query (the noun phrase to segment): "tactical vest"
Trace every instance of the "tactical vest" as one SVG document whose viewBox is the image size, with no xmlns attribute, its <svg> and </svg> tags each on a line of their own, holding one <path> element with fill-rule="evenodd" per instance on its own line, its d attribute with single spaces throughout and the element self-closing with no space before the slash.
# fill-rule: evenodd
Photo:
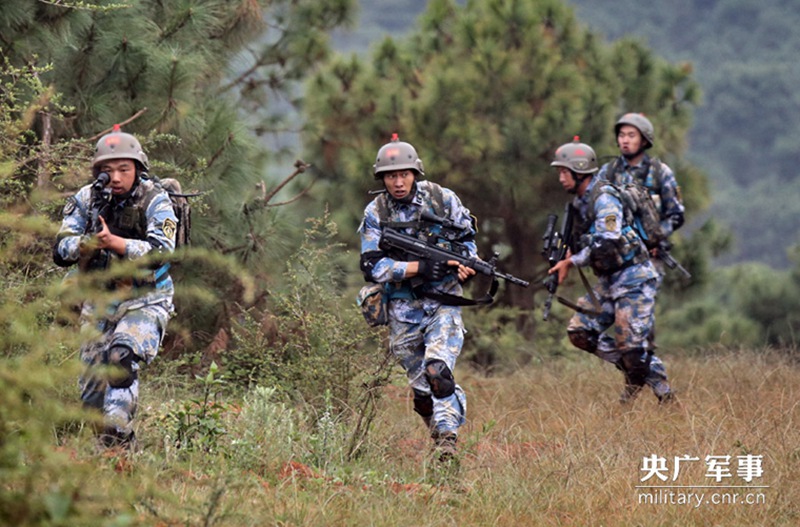
<svg viewBox="0 0 800 527">
<path fill-rule="evenodd" d="M 121 204 L 110 203 L 104 217 L 111 233 L 129 239 L 145 240 L 147 236 L 147 219 L 146 212 L 153 199 L 163 190 L 149 180 L 141 180 L 132 194 Z"/>
<path fill-rule="evenodd" d="M 586 217 L 574 223 L 573 238 L 576 242 L 576 253 L 591 245 L 592 236 L 596 219 L 595 204 L 600 195 L 609 194 L 618 199 L 621 204 L 623 213 L 621 233 L 621 237 L 616 240 L 602 240 L 590 247 L 590 264 L 596 274 L 601 275 L 611 274 L 632 265 L 641 263 L 648 260 L 649 256 L 644 247 L 640 237 L 633 227 L 634 219 L 631 211 L 618 187 L 605 181 L 599 181 L 592 189 L 589 196 Z"/>
<path fill-rule="evenodd" d="M 442 187 L 435 183 L 428 181 L 424 183 L 430 199 L 426 205 L 431 207 L 437 216 L 444 217 L 446 213 L 444 203 L 444 197 Z M 402 222 L 389 222 L 390 214 L 388 193 L 385 192 L 379 195 L 376 202 L 377 212 L 380 223 L 382 227 L 387 226 L 395 228 L 403 228 Z M 417 182 L 417 192 L 420 192 L 421 183 Z"/>
<path fill-rule="evenodd" d="M 121 205 L 110 202 L 106 210 L 108 215 L 107 224 L 111 233 L 124 238 L 140 240 L 146 240 L 148 223 L 147 210 L 154 198 L 164 191 L 160 185 L 148 179 L 141 179 L 137 187 L 130 196 Z M 157 260 L 148 265 L 154 273 L 146 278 L 129 280 L 122 279 L 112 282 L 111 288 L 117 287 L 128 284 L 138 287 L 158 287 L 171 277 L 168 273 L 171 266 L 169 262 L 164 263 Z"/>
<path fill-rule="evenodd" d="M 388 194 L 384 193 L 379 196 L 376 203 L 377 212 L 381 228 L 387 227 L 400 230 L 401 229 L 411 228 L 415 230 L 414 235 L 430 240 L 430 237 L 436 237 L 441 231 L 441 226 L 435 225 L 430 226 L 426 232 L 419 232 L 420 222 L 418 218 L 405 222 L 390 221 L 391 214 L 389 209 Z M 443 191 L 441 186 L 432 182 L 425 182 L 425 187 L 421 189 L 421 185 L 417 183 L 417 192 L 424 191 L 427 195 L 427 199 L 423 206 L 430 208 L 432 213 L 440 217 L 446 217 Z M 439 246 L 448 250 L 452 250 L 453 248 L 449 240 L 441 238 L 437 238 L 434 242 Z"/>
<path fill-rule="evenodd" d="M 420 218 L 404 222 L 390 221 L 391 216 L 388 193 L 384 193 L 378 196 L 376 203 L 378 217 L 381 228 L 390 228 L 399 230 L 410 228 L 414 230 L 413 235 L 430 242 L 432 238 L 435 244 L 446 250 L 454 250 L 453 241 L 472 241 L 464 238 L 457 239 L 451 239 L 441 236 L 442 227 L 438 225 L 432 225 L 420 230 Z M 417 192 L 425 192 L 426 196 L 422 206 L 430 209 L 434 215 L 445 218 L 447 214 L 444 203 L 444 194 L 441 186 L 429 181 L 422 183 L 417 183 Z M 383 286 L 384 300 L 399 298 L 416 298 L 420 295 L 427 296 L 420 291 L 412 288 L 408 279 L 398 283 L 390 282 Z M 445 295 L 436 299 L 444 303 L 450 303 L 450 305 L 470 305 L 470 300 L 450 295 Z M 406 259 L 407 255 L 401 254 L 388 254 L 392 258 L 400 260 Z"/>
<path fill-rule="evenodd" d="M 655 204 L 660 216 L 662 214 L 661 197 L 661 193 L 663 181 L 663 173 L 662 164 L 659 158 L 655 157 L 649 158 L 649 156 L 645 162 L 646 173 L 644 177 L 639 177 L 637 170 L 637 175 L 634 179 L 634 183 L 644 186 L 648 191 Z M 621 174 L 625 171 L 621 158 L 617 157 L 612 165 L 607 178 L 611 183 L 617 185 Z M 660 217 L 661 221 L 665 218 Z"/>
</svg>

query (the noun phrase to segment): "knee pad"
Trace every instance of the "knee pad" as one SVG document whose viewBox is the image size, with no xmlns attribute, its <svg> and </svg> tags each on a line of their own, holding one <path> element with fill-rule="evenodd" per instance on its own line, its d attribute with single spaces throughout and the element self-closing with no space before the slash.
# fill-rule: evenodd
<svg viewBox="0 0 800 527">
<path fill-rule="evenodd" d="M 433 400 L 430 394 L 419 391 L 415 389 L 412 389 L 414 396 L 413 400 L 414 406 L 414 411 L 424 418 L 429 417 L 433 415 Z"/>
<path fill-rule="evenodd" d="M 110 366 L 115 367 L 109 376 L 108 385 L 114 388 L 129 388 L 137 378 L 138 374 L 134 369 L 134 364 L 135 356 L 132 350 L 126 346 L 114 345 L 107 352 L 106 364 Z"/>
<path fill-rule="evenodd" d="M 599 337 L 598 332 L 582 330 L 568 330 L 568 336 L 571 343 L 576 347 L 590 353 L 595 353 L 598 346 Z"/>
<path fill-rule="evenodd" d="M 629 383 L 636 386 L 643 386 L 647 377 L 650 372 L 650 365 L 651 355 L 642 347 L 622 352 L 621 363 L 626 375 L 626 378 Z"/>
<path fill-rule="evenodd" d="M 448 397 L 454 393 L 456 385 L 451 370 L 442 360 L 435 359 L 426 363 L 425 368 L 425 375 L 431 388 L 432 395 L 438 398 L 444 398 Z"/>
</svg>

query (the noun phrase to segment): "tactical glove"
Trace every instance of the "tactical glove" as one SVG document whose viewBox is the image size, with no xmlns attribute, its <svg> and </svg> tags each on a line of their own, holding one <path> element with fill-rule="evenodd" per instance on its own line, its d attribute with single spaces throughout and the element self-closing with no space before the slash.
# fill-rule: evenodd
<svg viewBox="0 0 800 527">
<path fill-rule="evenodd" d="M 427 280 L 432 282 L 441 281 L 450 271 L 452 267 L 448 265 L 446 261 L 426 260 L 420 260 L 418 263 L 418 275 L 423 277 Z"/>
</svg>

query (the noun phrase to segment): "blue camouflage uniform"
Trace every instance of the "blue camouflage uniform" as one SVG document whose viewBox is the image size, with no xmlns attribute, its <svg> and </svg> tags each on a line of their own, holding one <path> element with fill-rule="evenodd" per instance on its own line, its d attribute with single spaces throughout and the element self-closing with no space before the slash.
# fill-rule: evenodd
<svg viewBox="0 0 800 527">
<path fill-rule="evenodd" d="M 676 178 L 670 167 L 658 159 L 645 154 L 642 159 L 636 166 L 632 166 L 624 156 L 619 156 L 616 160 L 603 165 L 596 177 L 616 183 L 624 184 L 637 183 L 647 188 L 660 214 L 661 226 L 665 234 L 669 236 L 683 224 L 685 210 Z M 653 353 L 651 363 L 651 373 L 646 383 L 653 388 L 655 394 L 660 397 L 670 392 L 667 374 L 662 361 L 656 356 L 654 343 L 655 327 L 651 327 L 648 346 Z M 614 358 L 614 341 L 605 333 L 600 340 L 599 349 Z M 658 275 L 656 290 L 656 297 L 662 285 L 665 272 L 665 264 L 657 258 L 652 260 Z"/>
<path fill-rule="evenodd" d="M 138 403 L 139 386 L 137 373 L 141 363 L 149 364 L 155 359 L 173 309 L 173 283 L 168 271 L 169 263 L 154 264 L 153 274 L 147 278 L 118 283 L 119 287 L 133 287 L 132 292 L 125 299 L 112 303 L 104 315 L 95 314 L 95 306 L 85 302 L 81 314 L 84 331 L 94 325 L 102 336 L 82 345 L 81 358 L 88 368 L 80 380 L 81 398 L 85 406 L 102 410 L 105 420 L 105 435 L 112 440 L 127 441 L 133 437 L 132 423 Z M 136 260 L 157 252 L 170 253 L 174 250 L 177 221 L 168 194 L 148 180 L 137 177 L 138 182 L 127 196 L 114 196 L 103 215 L 111 232 L 125 238 L 126 253 L 123 257 L 111 252 L 110 266 L 120 259 Z M 59 265 L 66 266 L 78 263 L 80 258 L 80 244 L 89 226 L 92 195 L 91 185 L 86 185 L 69 199 L 64 209 L 62 225 L 58 233 L 54 256 Z M 120 380 L 96 373 L 98 365 L 119 364 L 120 357 L 112 355 L 121 351 L 124 356 L 121 364 L 128 368 L 129 374 Z M 119 218 L 137 218 L 135 227 L 130 221 Z"/>
<path fill-rule="evenodd" d="M 616 365 L 626 374 L 626 392 L 633 396 L 645 382 L 650 373 L 651 357 L 646 347 L 647 339 L 652 323 L 657 280 L 657 272 L 648 257 L 646 248 L 637 234 L 626 222 L 622 203 L 614 189 L 598 177 L 593 177 L 584 195 L 574 199 L 573 204 L 581 221 L 576 222 L 576 240 L 579 236 L 577 252 L 570 257 L 573 264 L 579 267 L 591 266 L 599 279 L 593 290 L 601 309 L 598 316 L 576 312 L 568 323 L 568 335 L 575 346 Z M 599 349 L 599 337 L 614 325 L 613 349 Z M 596 309 L 590 294 L 578 300 L 579 307 L 592 311 Z"/>
<path fill-rule="evenodd" d="M 454 192 L 440 187 L 444 211 L 436 211 L 431 188 L 436 184 L 426 181 L 417 181 L 413 198 L 406 202 L 400 202 L 385 194 L 378 196 L 366 208 L 360 228 L 362 261 L 368 255 L 372 262 L 365 276 L 374 282 L 388 284 L 390 299 L 388 304 L 390 337 L 390 351 L 406 372 L 414 395 L 414 410 L 421 415 L 433 434 L 454 433 L 465 423 L 467 403 L 464 391 L 451 377 L 463 344 L 465 331 L 460 307 L 444 305 L 439 301 L 419 295 L 412 290 L 408 280 L 404 279 L 408 263 L 399 257 L 394 258 L 382 251 L 379 245 L 381 234 L 381 221 L 397 223 L 416 221 L 423 210 L 447 218 L 463 229 L 468 239 L 475 235 L 469 210 L 463 206 Z M 462 296 L 462 288 L 455 274 L 449 274 L 439 282 L 423 284 L 422 288 L 434 292 Z M 445 376 L 449 375 L 450 384 L 454 389 L 442 391 L 431 385 L 426 369 L 430 364 L 446 364 Z M 473 239 L 464 242 L 471 256 L 477 256 L 477 249 Z M 383 199 L 389 218 L 380 218 L 379 200 Z M 419 234 L 415 228 L 408 227 L 397 230 L 415 236 Z"/>
<path fill-rule="evenodd" d="M 647 188 L 660 214 L 661 226 L 665 234 L 669 236 L 683 224 L 685 211 L 677 181 L 673 172 L 669 166 L 656 158 L 652 158 L 645 154 L 639 164 L 632 166 L 625 157 L 621 156 L 614 161 L 603 165 L 596 177 L 615 183 L 626 184 L 635 182 Z M 665 271 L 663 262 L 656 258 L 653 262 L 659 274 L 659 289 L 663 280 L 663 276 Z"/>
</svg>

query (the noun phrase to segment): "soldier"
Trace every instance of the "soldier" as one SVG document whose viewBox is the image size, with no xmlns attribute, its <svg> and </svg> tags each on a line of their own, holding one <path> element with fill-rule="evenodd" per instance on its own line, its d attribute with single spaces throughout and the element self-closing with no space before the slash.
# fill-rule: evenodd
<svg viewBox="0 0 800 527">
<path fill-rule="evenodd" d="M 77 265 L 80 272 L 105 269 L 119 262 L 147 258 L 147 277 L 139 273 L 129 279 L 116 278 L 107 286 L 120 295 L 104 316 L 94 316 L 94 305 L 85 301 L 81 314 L 82 324 L 96 324 L 101 335 L 97 340 L 83 344 L 80 357 L 87 367 L 79 382 L 83 406 L 101 411 L 105 417 L 99 436 L 101 446 L 131 448 L 134 442 L 133 419 L 137 409 L 139 387 L 138 372 L 142 363 L 150 364 L 156 356 L 173 308 L 173 284 L 169 272 L 169 263 L 158 262 L 151 256 L 171 253 L 175 247 L 176 219 L 168 194 L 147 178 L 148 160 L 137 139 L 115 126 L 113 132 L 105 135 L 98 141 L 92 163 L 94 183 L 85 186 L 67 201 L 63 211 L 63 219 L 54 248 L 54 262 L 63 267 Z"/>
<path fill-rule="evenodd" d="M 461 231 L 462 237 L 457 241 L 467 247 L 472 257 L 478 255 L 474 240 L 475 230 L 469 210 L 464 207 L 455 193 L 425 179 L 423 165 L 413 145 L 400 141 L 395 133 L 391 142 L 379 148 L 373 170 L 375 179 L 382 181 L 386 192 L 380 194 L 366 207 L 359 231 L 361 238 L 361 255 L 360 266 L 366 280 L 386 285 L 384 294 L 388 296 L 388 312 L 390 331 L 390 350 L 407 374 L 413 394 L 414 411 L 420 415 L 434 442 L 434 448 L 440 460 L 447 461 L 455 455 L 458 430 L 464 424 L 467 406 L 465 393 L 455 380 L 453 374 L 456 360 L 461 351 L 465 332 L 459 306 L 446 304 L 441 298 L 429 298 L 427 294 L 462 295 L 461 283 L 475 274 L 474 270 L 452 261 L 409 260 L 405 255 L 383 250 L 380 244 L 382 228 L 388 226 L 414 236 L 436 236 L 435 230 L 424 232 L 419 220 L 423 211 L 451 220 Z M 439 243 L 447 249 L 450 240 L 440 239 Z"/>
<path fill-rule="evenodd" d="M 620 154 L 614 161 L 604 164 L 598 173 L 598 178 L 605 179 L 615 184 L 636 183 L 645 187 L 653 199 L 659 212 L 662 230 L 668 236 L 684 224 L 684 208 L 676 178 L 670 167 L 657 158 L 649 156 L 646 151 L 653 147 L 655 140 L 654 128 L 650 120 L 641 113 L 626 113 L 615 123 L 614 130 Z M 654 356 L 651 368 L 653 372 L 646 382 L 657 395 L 673 397 L 663 363 Z M 664 262 L 658 257 L 660 251 L 669 251 L 669 245 L 651 250 L 652 261 L 658 274 L 656 293 L 660 290 L 665 272 Z M 605 334 L 601 339 L 599 346 L 601 350 L 613 350 L 613 340 Z M 651 352 L 655 352 L 655 324 L 650 330 L 648 345 Z"/>
<path fill-rule="evenodd" d="M 559 182 L 568 193 L 576 194 L 572 204 L 576 214 L 573 233 L 574 245 L 566 257 L 550 269 L 549 273 L 558 273 L 558 283 L 563 282 L 572 266 L 590 266 L 599 279 L 592 291 L 601 311 L 597 316 L 576 312 L 568 324 L 568 335 L 573 345 L 616 365 L 625 375 L 625 386 L 622 401 L 626 402 L 634 398 L 651 374 L 651 354 L 647 347 L 647 337 L 652 323 L 657 274 L 641 239 L 632 225 L 630 212 L 625 209 L 618 189 L 596 176 L 597 160 L 594 150 L 576 137 L 574 141 L 558 148 L 551 166 L 558 167 Z M 600 336 L 614 325 L 614 343 L 612 351 L 598 349 Z M 591 312 L 595 304 L 590 293 L 578 300 L 579 306 Z M 669 392 L 656 393 L 660 400 L 667 400 Z"/>
</svg>

